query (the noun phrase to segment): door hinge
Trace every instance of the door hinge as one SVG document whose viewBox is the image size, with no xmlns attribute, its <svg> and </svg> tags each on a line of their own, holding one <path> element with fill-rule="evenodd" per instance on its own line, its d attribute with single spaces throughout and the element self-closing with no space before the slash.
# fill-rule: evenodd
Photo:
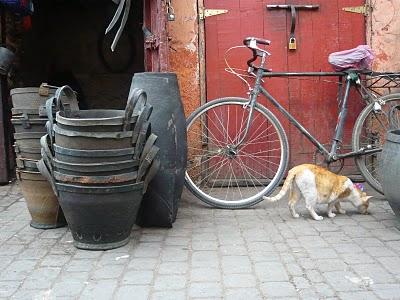
<svg viewBox="0 0 400 300">
<path fill-rule="evenodd" d="M 372 8 L 370 5 L 365 4 L 365 5 L 361 6 L 349 7 L 345 7 L 341 9 L 344 11 L 354 13 L 363 14 L 364 16 L 368 16 Z"/>
<path fill-rule="evenodd" d="M 228 12 L 228 10 L 224 9 L 201 9 L 199 12 L 199 18 L 200 20 L 204 20 L 205 18 L 217 15 L 224 14 Z"/>
</svg>

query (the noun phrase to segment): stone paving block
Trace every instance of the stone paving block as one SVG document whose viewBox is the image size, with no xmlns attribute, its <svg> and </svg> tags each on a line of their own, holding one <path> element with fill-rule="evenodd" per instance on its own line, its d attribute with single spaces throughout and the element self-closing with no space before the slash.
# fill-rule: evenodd
<svg viewBox="0 0 400 300">
<path fill-rule="evenodd" d="M 158 272 L 160 274 L 164 274 L 162 275 L 169 274 L 186 274 L 188 270 L 188 264 L 185 262 L 164 262 L 159 265 Z"/>
<path fill-rule="evenodd" d="M 106 265 L 98 268 L 93 272 L 90 278 L 95 280 L 102 279 L 115 279 L 120 277 L 120 276 L 124 270 L 125 266 L 123 265 Z"/>
<path fill-rule="evenodd" d="M 310 249 L 306 249 L 310 257 L 311 257 L 314 259 L 330 259 L 337 258 L 338 256 L 337 252 L 330 248 L 308 248 Z"/>
<path fill-rule="evenodd" d="M 14 256 L 20 253 L 25 250 L 25 245 L 21 245 L 17 244 L 17 245 L 12 244 L 8 244 L 4 243 L 0 248 L 0 257 L 9 256 Z"/>
<path fill-rule="evenodd" d="M 246 249 L 245 245 L 238 245 L 234 244 L 232 245 L 223 245 L 219 247 L 219 251 L 221 254 L 222 255 L 247 255 L 247 247 Z"/>
<path fill-rule="evenodd" d="M 345 271 L 348 269 L 348 265 L 341 260 L 341 259 L 336 258 L 334 259 L 321 259 L 317 260 L 316 264 L 318 268 L 321 272 L 334 271 Z"/>
<path fill-rule="evenodd" d="M 281 257 L 278 252 L 273 252 L 255 251 L 251 251 L 247 254 L 251 261 L 255 263 L 262 262 L 281 261 Z"/>
<path fill-rule="evenodd" d="M 260 287 L 263 294 L 267 299 L 269 299 L 273 297 L 296 297 L 297 293 L 294 286 L 289 282 L 264 282 L 266 283 L 262 283 Z"/>
<path fill-rule="evenodd" d="M 71 256 L 69 255 L 53 255 L 49 254 L 45 256 L 40 263 L 41 266 L 54 267 L 60 267 L 66 264 L 71 258 Z"/>
<path fill-rule="evenodd" d="M 329 244 L 322 238 L 318 236 L 300 236 L 298 239 L 299 243 L 300 241 L 301 246 L 307 249 L 312 248 L 324 248 L 329 247 Z"/>
<path fill-rule="evenodd" d="M 248 273 L 252 272 L 252 268 L 250 260 L 247 256 L 223 256 L 221 261 L 223 273 L 228 274 L 244 273 Z"/>
<path fill-rule="evenodd" d="M 165 238 L 164 244 L 170 246 L 187 246 L 190 244 L 191 240 L 191 238 L 187 237 L 173 236 L 169 236 Z"/>
<path fill-rule="evenodd" d="M 294 263 L 286 263 L 286 268 L 288 272 L 289 275 L 294 276 L 303 276 L 304 272 L 300 266 Z"/>
<path fill-rule="evenodd" d="M 39 299 L 55 299 L 54 295 L 52 294 L 51 290 L 18 290 L 10 299 L 22 300 Z"/>
<path fill-rule="evenodd" d="M 35 260 L 15 260 L 5 269 L 0 273 L 0 278 L 4 281 L 9 280 L 13 281 L 20 280 L 24 280 L 34 269 L 38 262 Z"/>
<path fill-rule="evenodd" d="M 211 268 L 217 268 L 219 265 L 218 251 L 193 251 L 192 253 L 192 257 L 191 259 L 193 268 L 194 267 L 199 267 L 208 266 Z"/>
<path fill-rule="evenodd" d="M 154 279 L 154 273 L 153 271 L 149 271 L 139 270 L 141 271 L 135 270 L 128 270 L 123 276 L 121 282 L 125 285 L 148 285 L 152 283 Z"/>
<path fill-rule="evenodd" d="M 26 278 L 21 287 L 21 289 L 42 289 L 40 290 L 49 289 L 52 285 L 53 281 L 55 281 L 55 280 L 61 271 L 61 267 L 40 267 L 42 268 L 37 268 L 28 276 Z"/>
<path fill-rule="evenodd" d="M 317 283 L 312 285 L 315 290 L 320 296 L 320 298 L 331 297 L 332 297 L 335 295 L 335 291 L 328 285 L 325 283 Z"/>
<path fill-rule="evenodd" d="M 352 241 L 362 248 L 367 247 L 384 247 L 384 245 L 382 241 L 375 237 L 370 234 L 368 234 L 369 237 L 356 237 L 352 239 Z"/>
<path fill-rule="evenodd" d="M 257 281 L 256 277 L 252 274 L 228 274 L 223 276 L 223 281 L 224 287 L 229 288 L 244 288 L 255 287 L 257 283 Z"/>
<path fill-rule="evenodd" d="M 200 268 L 192 268 L 190 277 L 190 281 L 193 282 L 219 282 L 221 279 L 221 273 L 220 268 L 215 268 L 204 267 Z"/>
<path fill-rule="evenodd" d="M 400 239 L 400 231 L 396 228 L 385 228 L 383 229 L 374 229 L 372 232 L 372 234 L 382 241 L 399 241 Z"/>
<path fill-rule="evenodd" d="M 92 259 L 71 259 L 65 267 L 65 270 L 68 272 L 88 272 L 95 268 L 96 262 L 96 260 Z"/>
<path fill-rule="evenodd" d="M 255 288 L 236 288 L 232 289 L 226 289 L 224 299 L 227 300 L 255 300 L 260 300 L 265 299 L 261 294 L 259 290 Z"/>
<path fill-rule="evenodd" d="M 391 283 L 395 281 L 395 278 L 390 273 L 385 270 L 378 264 L 358 264 L 360 265 L 356 265 L 352 266 L 352 269 L 361 277 L 368 277 L 372 279 L 374 283 Z"/>
<path fill-rule="evenodd" d="M 191 245 L 192 250 L 197 251 L 201 250 L 206 251 L 206 250 L 213 251 L 218 249 L 218 241 L 196 240 L 194 240 Z"/>
<path fill-rule="evenodd" d="M 358 292 L 339 292 L 338 295 L 341 299 L 361 300 L 367 300 L 365 299 L 372 300 L 379 299 L 373 292 L 367 291 L 360 291 Z"/>
<path fill-rule="evenodd" d="M 248 250 L 249 248 L 250 252 L 255 251 L 272 252 L 276 250 L 271 242 L 259 241 L 248 242 Z"/>
<path fill-rule="evenodd" d="M 400 241 L 391 241 L 384 243 L 389 247 L 397 252 L 400 251 Z"/>
<path fill-rule="evenodd" d="M 379 257 L 390 257 L 397 256 L 397 254 L 393 251 L 389 249 L 386 247 L 365 247 L 364 249 L 366 253 L 376 258 Z"/>
<path fill-rule="evenodd" d="M 325 278 L 327 283 L 336 291 L 341 292 L 345 292 L 363 290 L 364 286 L 363 282 L 359 276 L 351 272 L 347 271 L 334 271 L 332 272 L 327 272 L 323 273 L 324 278 Z"/>
<path fill-rule="evenodd" d="M 75 254 L 73 255 L 73 259 L 96 259 L 102 255 L 103 254 L 102 251 L 93 251 L 77 250 Z"/>
<path fill-rule="evenodd" d="M 150 291 L 150 286 L 148 285 L 141 286 L 139 285 L 123 285 L 118 288 L 118 289 L 115 294 L 114 298 L 120 300 L 130 300 L 134 299 L 137 300 L 145 300 L 149 299 Z"/>
<path fill-rule="evenodd" d="M 262 263 L 256 263 L 255 266 L 255 272 L 260 282 L 267 282 L 274 281 L 272 282 L 284 281 L 288 281 L 289 279 L 288 275 L 285 269 L 283 264 L 279 262 L 264 262 Z"/>
<path fill-rule="evenodd" d="M 188 291 L 188 294 L 189 298 L 204 298 L 208 299 L 222 297 L 223 293 L 222 285 L 219 283 L 209 283 L 201 282 L 203 283 L 198 283 L 194 282 L 196 283 L 190 283 Z"/>
<path fill-rule="evenodd" d="M 76 300 L 79 295 L 80 295 L 82 290 L 88 285 L 88 281 L 81 280 L 74 278 L 69 278 L 71 279 L 66 278 L 66 280 L 56 282 L 53 286 L 52 289 L 52 295 L 54 295 L 56 299 L 58 299 L 64 297 L 74 297 Z"/>
<path fill-rule="evenodd" d="M 158 258 L 133 258 L 129 261 L 128 268 L 128 269 L 143 270 L 151 270 L 155 269 L 155 268 L 158 263 Z"/>
<path fill-rule="evenodd" d="M 8 298 L 13 294 L 14 294 L 19 287 L 22 283 L 21 281 L 0 281 L 0 298 Z"/>
<path fill-rule="evenodd" d="M 378 284 L 374 285 L 371 287 L 375 294 L 382 299 L 399 299 L 400 283 L 395 283 L 397 284 Z"/>
<path fill-rule="evenodd" d="M 325 280 L 322 274 L 317 270 L 306 270 L 305 273 L 307 277 L 310 281 L 310 282 L 315 283 L 321 283 L 325 281 Z"/>
<path fill-rule="evenodd" d="M 181 247 L 171 246 L 167 246 L 169 247 L 163 247 L 162 251 L 161 252 L 161 260 L 164 261 L 171 261 L 169 262 L 176 261 L 187 261 L 189 256 L 189 250 Z M 157 257 L 159 256 L 154 256 Z"/>
<path fill-rule="evenodd" d="M 307 289 L 311 287 L 310 283 L 307 278 L 300 276 L 294 276 L 296 277 L 292 277 L 292 282 L 296 288 L 297 289 Z"/>
<path fill-rule="evenodd" d="M 153 300 L 183 300 L 187 299 L 185 295 L 185 291 L 183 290 L 179 290 L 181 291 L 157 291 L 153 293 L 150 299 Z"/>
<path fill-rule="evenodd" d="M 193 233 L 192 237 L 192 241 L 200 240 L 203 241 L 216 241 L 217 239 L 217 235 L 213 232 L 209 232 L 211 233 L 201 233 L 199 234 Z"/>
<path fill-rule="evenodd" d="M 118 282 L 115 280 L 98 280 L 94 281 L 89 281 L 82 293 L 80 299 L 84 299 L 103 300 L 113 299 L 113 294 L 115 289 L 116 289 Z"/>
<path fill-rule="evenodd" d="M 360 264 L 364 264 L 369 262 L 373 262 L 374 260 L 371 256 L 365 253 L 343 253 L 340 255 L 346 264 L 351 265 Z"/>
<path fill-rule="evenodd" d="M 396 257 L 378 257 L 377 259 L 385 268 L 385 269 L 394 274 L 400 274 L 400 257 L 398 256 Z"/>
<path fill-rule="evenodd" d="M 161 248 L 160 244 L 154 243 L 140 243 L 142 244 L 137 244 L 133 252 L 133 256 L 136 257 L 159 257 L 160 254 L 162 249 Z"/>
<path fill-rule="evenodd" d="M 172 290 L 183 289 L 186 285 L 187 277 L 183 275 L 160 275 L 155 278 L 154 287 L 155 290 L 163 290 L 161 291 L 168 290 Z"/>
</svg>

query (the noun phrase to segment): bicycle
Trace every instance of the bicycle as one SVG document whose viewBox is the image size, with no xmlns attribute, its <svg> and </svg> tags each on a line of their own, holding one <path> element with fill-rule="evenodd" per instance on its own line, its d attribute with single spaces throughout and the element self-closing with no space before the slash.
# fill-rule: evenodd
<svg viewBox="0 0 400 300">
<path fill-rule="evenodd" d="M 395 80 L 400 78 L 400 73 L 380 73 L 352 70 L 335 72 L 277 73 L 277 76 L 287 76 L 299 74 L 306 76 L 338 76 L 345 78 L 344 93 L 339 94 L 340 106 L 337 124 L 330 149 L 320 142 L 301 125 L 262 85 L 262 79 L 270 75 L 271 71 L 265 68 L 267 58 L 270 54 L 264 49 L 259 47 L 259 44 L 268 46 L 271 42 L 262 38 L 249 37 L 244 39 L 243 44 L 252 51 L 253 57 L 247 61 L 248 73 L 255 77 L 255 84 L 250 88 L 249 98 L 227 97 L 213 100 L 201 106 L 190 115 L 187 120 L 188 144 L 188 165 L 185 177 L 185 183 L 188 189 L 202 201 L 212 206 L 229 209 L 250 207 L 262 201 L 262 196 L 271 194 L 282 180 L 287 170 L 289 158 L 289 145 L 285 131 L 277 117 L 269 109 L 257 102 L 257 97 L 261 94 L 315 146 L 318 152 L 323 155 L 325 162 L 328 166 L 346 158 L 354 157 L 358 169 L 365 179 L 373 188 L 382 193 L 382 189 L 379 180 L 378 158 L 382 143 L 384 142 L 388 124 L 388 113 L 391 107 L 400 103 L 400 93 L 382 96 L 370 90 L 360 79 L 366 74 L 377 77 L 391 74 Z M 352 152 L 340 153 L 347 110 L 350 88 L 355 88 L 367 105 L 357 118 L 352 135 Z M 258 66 L 253 63 L 259 61 Z"/>
</svg>

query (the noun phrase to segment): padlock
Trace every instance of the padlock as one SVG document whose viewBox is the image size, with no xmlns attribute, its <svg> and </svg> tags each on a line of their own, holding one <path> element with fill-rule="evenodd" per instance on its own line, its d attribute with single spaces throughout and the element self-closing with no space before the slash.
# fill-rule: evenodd
<svg viewBox="0 0 400 300">
<path fill-rule="evenodd" d="M 175 21 L 175 14 L 173 13 L 168 13 L 168 21 Z"/>
<path fill-rule="evenodd" d="M 296 50 L 297 48 L 296 42 L 296 38 L 294 37 L 290 37 L 289 42 L 289 50 Z"/>
</svg>

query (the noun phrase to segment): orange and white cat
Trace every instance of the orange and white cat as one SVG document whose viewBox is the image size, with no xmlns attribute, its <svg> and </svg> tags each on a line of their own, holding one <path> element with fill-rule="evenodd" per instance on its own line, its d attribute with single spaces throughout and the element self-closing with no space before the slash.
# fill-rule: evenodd
<svg viewBox="0 0 400 300">
<path fill-rule="evenodd" d="M 266 200 L 273 202 L 280 200 L 289 193 L 289 209 L 294 218 L 298 218 L 299 214 L 295 210 L 296 203 L 301 199 L 305 199 L 306 207 L 315 220 L 320 220 L 324 219 L 314 211 L 315 204 L 328 204 L 328 209 L 327 211 L 328 217 L 332 218 L 336 216 L 332 211 L 334 206 L 339 214 L 344 214 L 345 212 L 340 205 L 340 201 L 350 201 L 358 210 L 361 214 L 367 214 L 367 210 L 369 205 L 369 199 L 373 196 L 368 196 L 357 187 L 352 182 L 348 177 L 335 174 L 321 167 L 310 164 L 305 164 L 294 167 L 290 170 L 281 190 L 275 197 L 262 197 Z"/>
</svg>

